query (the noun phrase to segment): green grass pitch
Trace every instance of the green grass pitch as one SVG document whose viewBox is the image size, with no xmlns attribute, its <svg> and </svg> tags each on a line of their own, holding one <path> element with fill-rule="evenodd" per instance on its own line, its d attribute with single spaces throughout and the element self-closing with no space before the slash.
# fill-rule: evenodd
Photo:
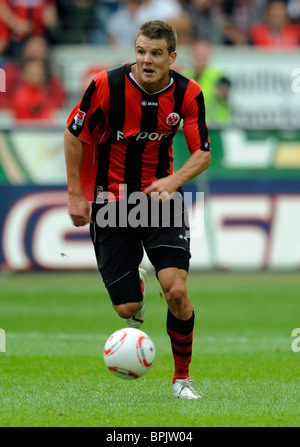
<svg viewBox="0 0 300 447">
<path fill-rule="evenodd" d="M 6 331 L 6 352 L 0 353 L 0 427 L 7 427 L 185 427 L 202 427 L 277 426 L 294 427 L 300 425 L 299 402 L 300 353 L 292 350 L 292 330 L 300 326 L 299 297 L 300 273 L 245 273 L 215 272 L 191 273 L 189 277 L 189 289 L 196 315 L 192 364 L 190 372 L 198 381 L 196 388 L 202 396 L 202 400 L 192 401 L 177 400 L 173 397 L 171 382 L 173 367 L 170 344 L 166 331 L 166 303 L 160 296 L 160 288 L 153 273 L 148 276 L 146 306 L 146 319 L 142 328 L 154 341 L 157 353 L 153 369 L 143 378 L 133 381 L 123 381 L 112 375 L 104 365 L 102 351 L 105 341 L 111 333 L 126 325 L 114 312 L 98 272 L 72 273 L 29 273 L 0 275 L 0 327 Z"/>
</svg>

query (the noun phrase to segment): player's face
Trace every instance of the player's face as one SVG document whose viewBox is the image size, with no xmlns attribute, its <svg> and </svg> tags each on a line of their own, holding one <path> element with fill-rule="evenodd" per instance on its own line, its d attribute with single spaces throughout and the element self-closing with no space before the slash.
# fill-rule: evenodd
<svg viewBox="0 0 300 447">
<path fill-rule="evenodd" d="M 151 93 L 158 91 L 166 87 L 170 83 L 169 66 L 174 63 L 177 54 L 174 50 L 170 55 L 167 48 L 167 43 L 166 39 L 150 39 L 142 35 L 137 38 L 136 45 L 136 60 L 137 64 L 133 70 L 136 79 L 143 88 Z"/>
</svg>

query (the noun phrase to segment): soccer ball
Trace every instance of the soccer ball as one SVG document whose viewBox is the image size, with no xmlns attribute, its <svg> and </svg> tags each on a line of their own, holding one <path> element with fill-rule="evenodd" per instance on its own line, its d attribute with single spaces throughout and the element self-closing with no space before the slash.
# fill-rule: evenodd
<svg viewBox="0 0 300 447">
<path fill-rule="evenodd" d="M 153 343 L 149 336 L 141 330 L 133 328 L 123 328 L 113 333 L 108 339 L 105 344 L 103 353 L 104 361 L 109 370 L 116 376 L 124 380 L 138 379 L 147 373 L 151 368 L 155 359 L 155 348 Z"/>
</svg>

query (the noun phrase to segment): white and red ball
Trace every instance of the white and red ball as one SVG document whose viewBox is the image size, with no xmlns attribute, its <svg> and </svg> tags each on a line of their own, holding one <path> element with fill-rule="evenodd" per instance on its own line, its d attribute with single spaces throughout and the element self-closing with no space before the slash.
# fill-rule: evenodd
<svg viewBox="0 0 300 447">
<path fill-rule="evenodd" d="M 125 328 L 116 331 L 108 338 L 105 344 L 103 353 L 104 361 L 109 370 L 116 376 L 122 379 L 128 380 L 140 378 L 150 370 L 155 360 L 155 347 L 149 336 L 144 332 L 138 329 L 132 328 Z"/>
</svg>

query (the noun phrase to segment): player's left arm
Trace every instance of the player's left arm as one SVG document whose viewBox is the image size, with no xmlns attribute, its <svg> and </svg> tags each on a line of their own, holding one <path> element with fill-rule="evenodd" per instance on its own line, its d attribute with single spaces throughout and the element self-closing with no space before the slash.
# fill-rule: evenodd
<svg viewBox="0 0 300 447">
<path fill-rule="evenodd" d="M 209 167 L 211 159 L 211 155 L 210 151 L 197 150 L 193 153 L 181 168 L 173 174 L 174 180 L 174 186 L 177 186 L 177 188 L 188 182 L 200 174 Z"/>
<path fill-rule="evenodd" d="M 166 193 L 167 196 L 177 191 L 179 187 L 188 182 L 198 175 L 210 166 L 211 155 L 209 151 L 198 150 L 193 153 L 181 168 L 173 174 L 163 178 L 156 180 L 144 190 L 145 194 L 157 193 L 159 194 Z"/>
</svg>

